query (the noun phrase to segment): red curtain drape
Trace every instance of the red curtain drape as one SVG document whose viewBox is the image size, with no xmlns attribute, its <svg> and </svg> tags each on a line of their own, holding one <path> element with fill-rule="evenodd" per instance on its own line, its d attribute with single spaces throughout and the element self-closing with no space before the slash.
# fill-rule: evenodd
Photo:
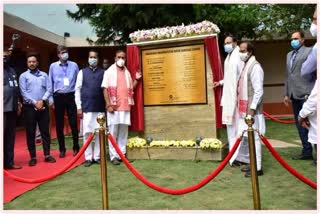
<svg viewBox="0 0 320 214">
<path fill-rule="evenodd" d="M 130 130 L 135 131 L 143 131 L 144 129 L 144 115 L 143 94 L 142 85 L 142 81 L 141 79 L 134 92 L 134 99 L 135 105 L 132 107 L 131 112 L 131 125 Z M 134 45 L 130 45 L 128 46 L 127 47 L 127 67 L 131 74 L 132 79 L 135 80 L 135 76 L 136 72 L 140 69 L 140 52 L 139 47 L 138 47 Z"/>
<path fill-rule="evenodd" d="M 220 53 L 219 51 L 217 37 L 208 37 L 206 38 L 205 39 L 205 44 L 211 67 L 213 76 L 213 81 L 218 81 L 223 79 L 222 66 L 221 67 Z M 222 108 L 220 104 L 222 93 L 222 87 L 217 87 L 214 89 L 215 101 L 216 122 L 216 127 L 218 128 L 222 128 Z"/>
</svg>

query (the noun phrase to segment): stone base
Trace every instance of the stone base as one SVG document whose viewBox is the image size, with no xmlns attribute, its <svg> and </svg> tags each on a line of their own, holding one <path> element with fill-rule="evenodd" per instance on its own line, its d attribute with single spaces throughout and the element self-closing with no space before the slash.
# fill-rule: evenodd
<svg viewBox="0 0 320 214">
<path fill-rule="evenodd" d="M 149 147 L 149 146 L 141 148 L 127 148 L 127 157 L 130 159 L 139 159 L 162 160 L 212 160 L 219 161 L 223 160 L 228 153 L 228 149 L 227 144 L 224 144 L 222 148 L 218 150 L 204 150 L 200 148 L 194 147 Z"/>
</svg>

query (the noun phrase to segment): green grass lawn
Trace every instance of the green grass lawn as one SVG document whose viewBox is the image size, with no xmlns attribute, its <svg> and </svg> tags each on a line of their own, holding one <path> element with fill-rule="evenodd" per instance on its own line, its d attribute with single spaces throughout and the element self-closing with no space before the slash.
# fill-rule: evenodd
<svg viewBox="0 0 320 214">
<path fill-rule="evenodd" d="M 139 181 L 124 165 L 114 166 L 108 162 L 109 209 L 116 210 L 199 210 L 253 209 L 251 185 L 250 179 L 244 177 L 239 167 L 232 167 L 228 166 L 211 182 L 199 190 L 185 195 L 175 196 L 164 194 L 151 189 Z M 94 165 L 88 168 L 81 166 L 77 167 L 71 171 L 22 195 L 11 202 L 4 205 L 4 209 L 64 209 L 97 210 L 101 209 L 100 169 L 99 165 Z M 275 160 L 267 149 L 263 146 L 263 169 L 265 174 L 259 177 L 261 205 L 262 209 L 271 210 L 316 210 L 316 191 L 291 175 Z M 220 162 L 206 161 L 196 162 L 192 161 L 136 160 L 132 164 L 149 180 L 159 185 L 169 188 L 183 188 L 194 184 L 200 181 L 217 167 Z M 286 161 L 297 170 L 310 179 L 316 182 L 316 167 L 312 166 L 310 161 L 291 161 L 292 154 L 299 153 L 301 148 L 283 148 L 277 150 Z M 285 125 L 267 121 L 268 138 L 278 139 L 291 143 L 298 138 L 295 125 Z M 225 138 L 225 130 L 220 135 Z M 71 149 L 70 138 L 68 144 Z"/>
</svg>

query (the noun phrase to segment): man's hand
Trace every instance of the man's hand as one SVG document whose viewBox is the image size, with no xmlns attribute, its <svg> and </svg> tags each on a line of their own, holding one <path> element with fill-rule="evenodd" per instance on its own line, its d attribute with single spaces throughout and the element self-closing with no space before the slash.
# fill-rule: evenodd
<svg viewBox="0 0 320 214">
<path fill-rule="evenodd" d="M 283 100 L 283 102 L 288 108 L 290 101 L 290 100 L 288 96 L 285 96 Z"/>
<path fill-rule="evenodd" d="M 78 109 L 77 111 L 77 115 L 81 120 L 83 118 L 83 114 L 82 109 Z"/>
<path fill-rule="evenodd" d="M 308 118 L 303 118 L 299 116 L 298 119 L 299 124 L 304 128 L 309 129 L 310 126 L 310 122 L 309 122 Z"/>
<path fill-rule="evenodd" d="M 40 100 L 36 102 L 35 106 L 37 110 L 42 110 L 44 104 L 43 100 Z"/>
<path fill-rule="evenodd" d="M 142 76 L 142 74 L 140 70 L 138 70 L 135 75 L 135 79 L 138 80 L 140 80 Z"/>
<path fill-rule="evenodd" d="M 17 116 L 20 116 L 22 112 L 22 105 L 19 101 L 18 103 Z"/>
<path fill-rule="evenodd" d="M 254 116 L 255 114 L 255 110 L 251 109 L 249 109 L 247 113 L 247 115 L 249 115 Z"/>
<path fill-rule="evenodd" d="M 114 107 L 113 109 L 112 105 L 108 105 L 107 107 L 106 105 L 106 108 L 109 113 L 113 113 L 114 111 Z"/>
<path fill-rule="evenodd" d="M 221 85 L 220 84 L 219 82 L 214 82 L 213 84 L 213 88 L 215 88 Z"/>
</svg>

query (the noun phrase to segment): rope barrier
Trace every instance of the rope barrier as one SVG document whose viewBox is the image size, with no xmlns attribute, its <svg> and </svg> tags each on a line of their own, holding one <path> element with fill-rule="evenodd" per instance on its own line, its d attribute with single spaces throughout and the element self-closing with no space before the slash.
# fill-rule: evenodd
<svg viewBox="0 0 320 214">
<path fill-rule="evenodd" d="M 271 115 L 264 111 L 263 110 L 263 114 L 267 117 L 276 122 L 278 122 L 284 124 L 293 124 L 296 122 L 293 120 L 281 120 Z"/>
<path fill-rule="evenodd" d="M 317 189 L 317 184 L 309 179 L 305 177 L 298 172 L 293 168 L 286 162 L 285 162 L 272 146 L 268 140 L 263 136 L 260 135 L 260 137 L 263 143 L 264 143 L 271 153 L 282 166 L 286 169 L 293 175 L 303 182 L 310 186 L 311 187 L 315 189 Z"/>
<path fill-rule="evenodd" d="M 170 189 L 156 185 L 148 180 L 142 175 L 133 167 L 122 153 L 115 140 L 112 135 L 109 135 L 109 139 L 111 143 L 119 155 L 123 162 L 132 173 L 143 183 L 153 189 L 160 192 L 173 195 L 179 195 L 189 193 L 199 189 L 205 185 L 217 176 L 228 163 L 228 162 L 231 158 L 238 147 L 240 143 L 240 138 L 237 139 L 233 147 L 226 157 L 219 165 L 216 169 L 201 181 L 198 183 L 192 186 L 180 189 Z"/>
<path fill-rule="evenodd" d="M 25 183 L 40 183 L 45 181 L 50 180 L 62 174 L 74 164 L 82 155 L 91 142 L 94 136 L 93 134 L 90 134 L 89 138 L 87 140 L 79 151 L 77 155 L 68 163 L 59 171 L 49 176 L 43 177 L 44 178 L 33 179 L 21 178 L 23 177 L 16 176 L 10 173 L 6 170 L 4 170 L 4 175 L 8 176 L 17 181 Z"/>
</svg>

